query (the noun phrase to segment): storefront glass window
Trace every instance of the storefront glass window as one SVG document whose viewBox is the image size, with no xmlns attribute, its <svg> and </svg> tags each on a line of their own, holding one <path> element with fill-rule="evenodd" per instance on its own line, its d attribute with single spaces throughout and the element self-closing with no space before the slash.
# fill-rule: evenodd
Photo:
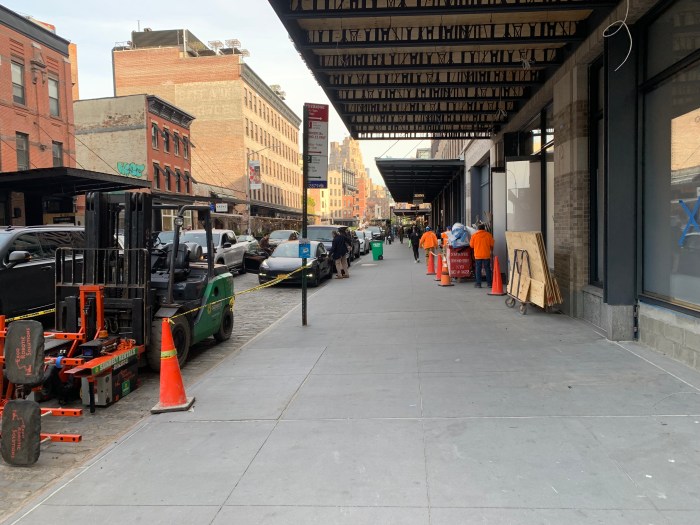
<svg viewBox="0 0 700 525">
<path fill-rule="evenodd" d="M 647 47 L 648 58 L 647 63 L 647 78 L 652 77 L 660 72 L 698 49 L 700 38 L 698 31 L 698 25 L 700 21 L 700 2 L 696 0 L 678 0 L 671 8 L 665 11 L 650 24 L 648 32 Z"/>
<path fill-rule="evenodd" d="M 644 291 L 672 300 L 700 307 L 700 194 L 700 64 L 696 63 L 645 94 L 644 183 Z"/>
</svg>

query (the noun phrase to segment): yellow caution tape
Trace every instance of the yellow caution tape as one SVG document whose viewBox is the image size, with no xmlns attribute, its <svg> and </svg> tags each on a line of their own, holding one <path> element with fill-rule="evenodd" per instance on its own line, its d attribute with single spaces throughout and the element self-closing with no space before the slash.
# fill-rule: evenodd
<svg viewBox="0 0 700 525">
<path fill-rule="evenodd" d="M 6 318 L 5 321 L 8 322 L 26 319 L 39 316 L 46 315 L 51 313 L 55 313 L 55 308 L 45 310 L 41 311 L 22 315 L 11 318 Z"/>
<path fill-rule="evenodd" d="M 266 283 L 261 284 L 246 290 L 236 293 L 235 294 L 193 309 L 180 313 L 169 318 L 171 324 L 173 324 L 173 319 L 190 314 L 224 301 L 229 301 L 230 306 L 233 308 L 237 296 L 261 290 L 275 285 L 285 280 L 304 269 L 304 267 L 300 267 L 287 274 L 283 274 L 278 276 L 274 279 Z"/>
</svg>

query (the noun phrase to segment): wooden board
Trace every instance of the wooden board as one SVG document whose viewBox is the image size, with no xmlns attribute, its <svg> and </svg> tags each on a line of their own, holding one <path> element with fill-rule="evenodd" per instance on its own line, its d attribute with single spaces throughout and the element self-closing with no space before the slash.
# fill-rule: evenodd
<svg viewBox="0 0 700 525">
<path fill-rule="evenodd" d="M 550 271 L 547 261 L 546 249 L 541 232 L 516 232 L 506 231 L 506 240 L 510 267 L 512 270 L 515 259 L 515 250 L 527 251 L 529 264 L 524 263 L 519 276 L 517 272 L 514 277 L 516 284 L 519 277 L 522 285 L 524 276 L 528 275 L 529 281 L 527 294 L 522 293 L 522 287 L 518 292 L 518 299 L 525 302 L 530 302 L 543 308 L 563 303 L 561 293 L 557 281 Z M 512 275 L 509 270 L 508 276 Z"/>
</svg>

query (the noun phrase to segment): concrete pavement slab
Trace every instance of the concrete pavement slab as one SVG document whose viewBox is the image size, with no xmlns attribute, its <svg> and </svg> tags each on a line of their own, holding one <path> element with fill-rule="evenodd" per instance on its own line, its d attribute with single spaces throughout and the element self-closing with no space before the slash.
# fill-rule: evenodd
<svg viewBox="0 0 700 525">
<path fill-rule="evenodd" d="M 195 404 L 190 411 L 170 413 L 164 417 L 171 421 L 230 421 L 254 419 L 259 420 L 276 420 L 282 413 L 304 380 L 305 375 L 289 375 L 285 376 L 249 377 L 209 377 L 187 393 L 196 397 Z"/>
<path fill-rule="evenodd" d="M 281 421 L 270 436 L 227 501 L 228 505 L 301 506 L 427 507 L 426 473 L 423 458 L 423 434 L 420 420 L 328 420 L 324 421 Z"/>
<path fill-rule="evenodd" d="M 478 419 L 443 421 L 426 421 L 426 457 L 431 504 L 438 507 L 593 509 L 654 510 L 654 506 L 648 495 L 623 472 L 615 461 L 608 456 L 608 451 L 594 440 L 584 426 L 577 419 L 549 418 L 484 418 Z"/>
<path fill-rule="evenodd" d="M 588 419 L 580 421 L 583 426 L 632 482 L 652 500 L 658 509 L 673 511 L 678 510 L 700 512 L 700 471 L 697 467 L 700 462 L 700 417 L 661 417 L 656 418 L 608 419 Z"/>
<path fill-rule="evenodd" d="M 560 373 L 531 371 L 526 374 L 521 372 L 470 374 L 421 374 L 421 390 L 423 397 L 424 417 L 521 416 L 628 416 L 672 414 L 700 414 L 700 396 L 672 396 L 685 386 L 672 377 L 657 371 L 636 374 L 620 372 L 618 376 L 609 372 L 596 371 L 590 372 L 574 370 Z"/>
<path fill-rule="evenodd" d="M 245 377 L 278 376 L 307 374 L 313 367 L 325 349 L 325 345 L 308 347 L 294 347 L 286 346 L 275 348 L 269 348 L 253 346 L 247 347 L 211 372 L 210 377 Z"/>
<path fill-rule="evenodd" d="M 207 525 L 211 524 L 220 508 L 219 506 L 126 505 L 118 506 L 111 505 L 99 506 L 65 505 L 43 505 L 18 521 L 17 525 L 77 524 L 96 523 L 100 525 L 122 525 L 126 524 L 163 525 Z"/>
<path fill-rule="evenodd" d="M 248 465 L 268 436 L 275 424 L 266 422 L 159 422 L 155 420 L 129 437 L 53 495 L 46 501 L 50 505 L 60 505 L 75 501 L 85 506 L 122 505 L 127 502 L 131 505 L 179 506 L 220 505 L 226 500 Z"/>
<path fill-rule="evenodd" d="M 416 345 L 409 344 L 384 344 L 373 346 L 359 346 L 355 345 L 330 347 L 319 360 L 313 370 L 312 374 L 342 374 L 365 373 L 396 373 L 401 374 L 418 372 L 417 351 Z"/>
<path fill-rule="evenodd" d="M 399 507 L 385 508 L 345 507 L 304 507 L 234 506 L 228 506 L 223 508 L 211 525 L 288 525 L 292 524 L 311 525 L 429 525 L 428 508 L 403 508 Z"/>
<path fill-rule="evenodd" d="M 431 513 L 431 525 L 602 525 L 669 525 L 660 511 L 652 510 L 617 510 L 563 509 L 491 509 L 487 508 L 465 509 L 452 509 L 432 508 Z"/>
<path fill-rule="evenodd" d="M 343 374 L 341 375 L 311 375 L 300 390 L 284 414 L 284 419 L 328 419 L 399 418 L 416 418 L 421 416 L 420 384 L 418 374 Z"/>
</svg>

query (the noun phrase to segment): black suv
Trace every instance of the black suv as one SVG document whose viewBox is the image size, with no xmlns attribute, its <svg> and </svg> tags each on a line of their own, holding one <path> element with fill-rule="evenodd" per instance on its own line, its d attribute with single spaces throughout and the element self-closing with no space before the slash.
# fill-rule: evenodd
<svg viewBox="0 0 700 525">
<path fill-rule="evenodd" d="M 360 257 L 360 243 L 355 232 L 351 230 L 346 226 L 342 225 L 309 225 L 307 228 L 307 236 L 309 240 L 323 242 L 326 251 L 330 251 L 333 237 L 332 238 L 332 233 L 335 229 L 343 234 L 348 232 L 352 240 L 352 248 L 349 259 L 351 261 Z"/>
<path fill-rule="evenodd" d="M 82 227 L 59 225 L 61 226 L 11 226 L 0 228 L 0 314 L 11 317 L 53 308 L 55 304 L 55 258 L 57 250 L 64 247 L 82 248 L 85 244 L 85 235 Z"/>
</svg>

